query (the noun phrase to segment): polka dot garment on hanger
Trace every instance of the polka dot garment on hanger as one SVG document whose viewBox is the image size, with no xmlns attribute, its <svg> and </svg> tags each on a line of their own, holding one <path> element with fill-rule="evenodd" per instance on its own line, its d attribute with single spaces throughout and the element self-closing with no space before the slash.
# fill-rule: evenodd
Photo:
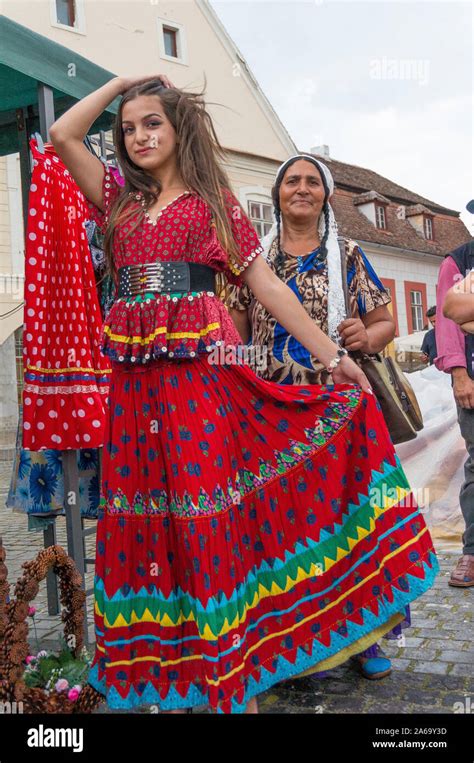
<svg viewBox="0 0 474 763">
<path fill-rule="evenodd" d="M 103 446 L 105 413 L 109 388 L 110 362 L 100 353 L 99 342 L 102 323 L 93 270 L 84 223 L 89 216 L 82 193 L 51 145 L 45 143 L 45 154 L 39 152 L 35 140 L 29 141 L 33 159 L 33 169 L 29 197 L 25 270 L 25 304 L 23 346 L 24 383 L 23 396 L 23 447 L 30 450 L 57 449 L 72 449 Z"/>
</svg>

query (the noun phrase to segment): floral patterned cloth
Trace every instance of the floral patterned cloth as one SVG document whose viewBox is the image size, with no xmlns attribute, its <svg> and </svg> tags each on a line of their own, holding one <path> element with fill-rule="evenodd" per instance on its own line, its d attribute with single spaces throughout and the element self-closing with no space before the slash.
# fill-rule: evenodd
<svg viewBox="0 0 474 763">
<path fill-rule="evenodd" d="M 9 490 L 5 506 L 16 512 L 43 519 L 64 515 L 64 476 L 61 451 L 48 449 L 35 452 L 21 448 L 22 414 L 21 406 L 15 454 Z M 79 491 L 78 502 L 82 518 L 97 519 L 100 496 L 99 471 L 99 448 L 84 448 L 76 450 L 79 481 Z M 45 529 L 37 523 L 32 529 Z"/>
<path fill-rule="evenodd" d="M 233 285 L 228 290 L 227 307 L 239 310 L 248 310 L 252 336 L 251 343 L 256 351 L 248 354 L 248 359 L 254 371 L 264 379 L 284 384 L 323 384 L 329 380 L 323 365 L 295 339 L 289 335 L 285 328 L 259 303 L 246 285 L 240 287 Z M 290 287 L 316 324 L 327 334 L 327 303 L 328 291 L 327 262 L 320 257 L 320 248 L 298 258 L 286 255 L 281 278 Z M 347 262 L 347 275 L 352 317 L 360 317 L 382 305 L 388 304 L 391 299 L 360 246 L 350 240 Z M 274 262 L 277 252 L 276 239 L 270 248 L 268 260 L 270 266 L 275 269 Z"/>
</svg>

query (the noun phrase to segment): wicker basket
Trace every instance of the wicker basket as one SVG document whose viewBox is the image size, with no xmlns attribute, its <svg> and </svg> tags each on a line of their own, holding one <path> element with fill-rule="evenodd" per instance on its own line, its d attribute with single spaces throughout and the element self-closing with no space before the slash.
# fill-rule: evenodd
<svg viewBox="0 0 474 763">
<path fill-rule="evenodd" d="M 64 626 L 64 634 L 67 644 L 74 643 L 71 653 L 77 658 L 83 648 L 84 636 L 85 593 L 82 587 L 82 579 L 74 562 L 59 545 L 51 546 L 41 551 L 34 560 L 23 563 L 24 573 L 16 583 L 12 599 L 7 603 L 9 587 L 5 562 L 6 554 L 0 537 L 0 701 L 22 702 L 24 713 L 89 713 L 103 701 L 104 697 L 89 684 L 85 685 L 76 701 L 68 700 L 66 692 L 48 691 L 41 688 L 29 688 L 24 682 L 25 660 L 29 653 L 28 636 L 28 623 L 29 603 L 35 599 L 39 589 L 39 584 L 51 569 L 58 575 L 60 588 L 60 600 L 64 607 L 61 616 Z"/>
</svg>

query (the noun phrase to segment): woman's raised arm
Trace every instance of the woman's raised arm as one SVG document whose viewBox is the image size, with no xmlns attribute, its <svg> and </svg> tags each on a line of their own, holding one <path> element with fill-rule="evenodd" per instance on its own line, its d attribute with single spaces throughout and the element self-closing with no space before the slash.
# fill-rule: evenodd
<svg viewBox="0 0 474 763">
<path fill-rule="evenodd" d="M 104 169 L 102 162 L 89 151 L 83 142 L 91 126 L 113 100 L 123 92 L 123 83 L 121 78 L 116 77 L 75 104 L 53 123 L 49 131 L 51 141 L 57 153 L 84 195 L 88 199 L 103 211 L 104 207 L 102 192 Z"/>
</svg>

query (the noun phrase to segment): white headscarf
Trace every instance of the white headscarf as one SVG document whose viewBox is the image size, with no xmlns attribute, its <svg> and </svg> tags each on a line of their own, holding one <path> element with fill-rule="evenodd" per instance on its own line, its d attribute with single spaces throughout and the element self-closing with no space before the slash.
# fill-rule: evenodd
<svg viewBox="0 0 474 763">
<path fill-rule="evenodd" d="M 340 337 L 337 331 L 337 327 L 346 317 L 346 312 L 342 281 L 341 264 L 337 225 L 332 207 L 328 202 L 329 219 L 326 244 L 327 252 L 328 282 L 328 334 L 333 341 L 340 343 Z M 323 163 L 310 155 L 298 154 L 285 161 L 279 168 L 275 179 L 275 183 L 283 176 L 288 165 L 295 159 L 304 159 L 309 161 L 324 174 L 330 197 L 334 190 L 334 180 L 328 167 Z M 276 221 L 269 232 L 261 241 L 263 248 L 263 255 L 267 260 L 271 246 L 277 235 L 277 226 Z M 326 232 L 326 223 L 323 210 L 318 221 L 318 230 L 321 242 Z"/>
</svg>

